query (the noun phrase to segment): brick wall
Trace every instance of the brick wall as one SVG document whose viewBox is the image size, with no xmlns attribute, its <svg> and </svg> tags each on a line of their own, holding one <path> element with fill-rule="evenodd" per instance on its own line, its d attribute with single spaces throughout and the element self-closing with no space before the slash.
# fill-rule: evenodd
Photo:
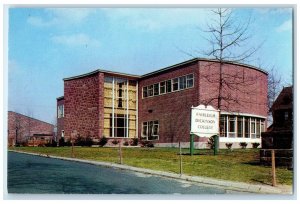
<svg viewBox="0 0 300 204">
<path fill-rule="evenodd" d="M 191 106 L 197 106 L 204 103 L 209 102 L 208 104 L 217 107 L 217 100 L 209 101 L 213 98 L 217 98 L 218 90 L 218 82 L 217 78 L 219 74 L 218 64 L 205 61 L 198 61 L 168 71 L 164 73 L 160 73 L 143 78 L 139 82 L 139 114 L 138 135 L 141 136 L 142 122 L 146 121 L 159 120 L 159 139 L 158 143 L 178 143 L 178 141 L 185 142 L 189 142 L 190 122 L 190 111 Z M 225 111 L 245 113 L 263 116 L 267 117 L 267 75 L 260 71 L 242 66 L 238 65 L 226 64 L 223 69 L 228 87 L 224 88 L 224 97 L 230 97 L 236 100 L 229 103 L 222 103 L 221 110 Z M 188 74 L 194 73 L 194 87 L 189 89 L 158 96 L 150 97 L 142 99 L 142 87 L 173 78 Z M 206 138 L 195 137 L 195 142 L 206 142 Z"/>
<path fill-rule="evenodd" d="M 18 127 L 18 134 L 17 138 L 19 143 L 24 142 L 26 136 L 32 136 L 35 134 L 44 134 L 53 135 L 54 127 L 54 125 L 33 118 L 17 113 L 10 111 L 8 113 L 8 145 L 11 146 L 15 144 L 16 142 L 16 130 Z"/>
<path fill-rule="evenodd" d="M 223 95 L 224 99 L 221 105 L 221 111 L 236 112 L 252 114 L 267 117 L 267 75 L 260 71 L 244 66 L 229 64 L 225 64 L 223 67 L 223 75 L 225 80 L 223 88 Z M 200 61 L 199 64 L 200 68 L 199 93 L 199 103 L 204 103 L 209 101 L 213 98 L 217 98 L 218 94 L 219 87 L 217 79 L 219 75 L 219 64 L 210 62 Z M 217 99 L 212 101 L 209 103 L 217 109 Z M 227 100 L 227 98 L 231 100 Z"/>
<path fill-rule="evenodd" d="M 100 126 L 104 126 L 99 123 L 99 117 L 103 117 L 103 98 L 99 96 L 102 94 L 103 90 L 103 77 L 104 79 L 103 73 L 97 73 L 81 78 L 68 80 L 64 80 L 64 92 L 65 104 L 64 108 L 65 110 L 64 127 L 65 137 L 68 141 L 72 133 L 79 134 L 84 137 L 89 136 L 98 138 L 101 134 L 101 130 Z"/>
<path fill-rule="evenodd" d="M 159 143 L 169 143 L 178 142 L 180 139 L 183 143 L 189 141 L 190 123 L 190 110 L 191 106 L 198 106 L 198 63 L 193 64 L 188 66 L 181 67 L 173 70 L 166 73 L 159 73 L 158 75 L 149 77 L 150 78 L 144 78 L 139 81 L 139 105 L 138 116 L 139 116 L 138 133 L 139 137 L 141 134 L 142 123 L 146 121 L 157 120 L 159 121 Z M 173 78 L 189 74 L 194 73 L 194 87 L 176 92 L 168 93 L 163 95 L 151 97 L 146 98 L 142 99 L 142 88 L 147 85 L 149 85 Z M 152 113 L 147 112 L 152 109 Z"/>
</svg>

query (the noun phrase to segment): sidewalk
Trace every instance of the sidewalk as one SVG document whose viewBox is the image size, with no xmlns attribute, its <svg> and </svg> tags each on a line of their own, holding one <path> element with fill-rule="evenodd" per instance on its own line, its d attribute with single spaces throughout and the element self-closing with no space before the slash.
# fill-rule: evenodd
<svg viewBox="0 0 300 204">
<path fill-rule="evenodd" d="M 192 182 L 209 185 L 217 187 L 222 188 L 229 192 L 235 192 L 235 191 L 248 193 L 269 194 L 273 194 L 292 195 L 292 191 L 293 191 L 291 186 L 284 185 L 280 185 L 276 187 L 265 185 L 251 184 L 240 182 L 236 182 L 205 177 L 195 176 L 190 176 L 182 174 L 182 175 L 179 174 L 160 171 L 141 168 L 118 164 L 113 163 L 103 162 L 73 158 L 61 157 L 43 154 L 31 153 L 20 151 L 8 150 L 14 152 L 22 153 L 39 156 L 58 159 L 69 161 L 81 162 L 96 165 L 98 165 L 132 171 L 141 173 L 148 174 L 165 177 Z"/>
</svg>

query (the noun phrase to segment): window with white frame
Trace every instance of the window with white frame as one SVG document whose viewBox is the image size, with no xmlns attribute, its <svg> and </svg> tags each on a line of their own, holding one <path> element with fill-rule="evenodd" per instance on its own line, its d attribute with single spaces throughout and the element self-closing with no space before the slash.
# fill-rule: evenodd
<svg viewBox="0 0 300 204">
<path fill-rule="evenodd" d="M 186 89 L 186 76 L 183 76 L 179 78 L 179 86 L 180 90 Z"/>
<path fill-rule="evenodd" d="M 174 78 L 173 80 L 172 78 L 172 91 L 176 91 L 179 90 L 179 85 L 178 80 L 179 82 L 178 78 Z"/>
<path fill-rule="evenodd" d="M 144 87 L 143 88 L 143 96 L 145 99 L 148 95 L 148 89 L 147 88 L 149 87 L 146 86 Z"/>
<path fill-rule="evenodd" d="M 228 127 L 228 136 L 231 137 L 231 138 L 236 136 L 236 117 L 234 116 L 229 116 Z"/>
<path fill-rule="evenodd" d="M 250 123 L 251 127 L 250 129 L 251 131 L 251 137 L 252 139 L 256 138 L 256 123 L 254 118 L 250 118 L 251 124 Z"/>
<path fill-rule="evenodd" d="M 243 116 L 231 115 L 222 114 L 220 117 L 220 135 L 221 137 L 238 138 L 249 138 L 253 139 L 260 138 L 261 136 L 261 132 L 265 132 L 265 119 L 256 117 Z"/>
<path fill-rule="evenodd" d="M 190 74 L 182 76 L 179 77 L 164 81 L 154 84 L 143 87 L 142 92 L 143 90 L 143 98 L 146 98 L 152 96 L 156 96 L 181 90 L 186 90 L 184 89 L 192 88 L 194 85 L 194 74 Z"/>
<path fill-rule="evenodd" d="M 160 95 L 159 94 L 159 84 L 158 83 L 153 85 L 154 92 L 154 96 Z"/>
<path fill-rule="evenodd" d="M 167 80 L 166 82 L 167 90 L 166 88 L 167 92 L 168 93 L 172 92 L 172 81 L 171 80 Z"/>
<path fill-rule="evenodd" d="M 151 86 L 148 86 L 148 96 L 153 96 L 153 85 L 149 85 Z"/>
<path fill-rule="evenodd" d="M 164 82 L 160 82 L 160 94 L 165 94 L 166 92 L 166 81 L 162 81 Z"/>
<path fill-rule="evenodd" d="M 57 117 L 60 118 L 64 117 L 64 105 L 59 105 L 57 108 Z"/>
<path fill-rule="evenodd" d="M 190 88 L 194 86 L 194 78 L 193 74 L 189 74 L 188 76 L 187 74 L 187 88 Z"/>
<path fill-rule="evenodd" d="M 141 139 L 144 140 L 158 140 L 159 138 L 159 122 L 157 121 L 146 121 L 148 122 L 143 122 L 142 125 L 142 130 Z"/>
</svg>

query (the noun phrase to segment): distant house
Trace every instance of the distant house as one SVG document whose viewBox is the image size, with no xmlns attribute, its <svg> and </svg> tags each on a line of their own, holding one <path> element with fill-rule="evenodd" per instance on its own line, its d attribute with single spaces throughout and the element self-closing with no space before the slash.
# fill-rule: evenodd
<svg viewBox="0 0 300 204">
<path fill-rule="evenodd" d="M 271 108 L 273 119 L 273 124 L 269 127 L 267 132 L 262 134 L 262 148 L 273 149 L 292 149 L 293 135 L 293 87 L 291 86 L 289 87 L 284 87 L 283 89 L 275 101 Z"/>
<path fill-rule="evenodd" d="M 54 125 L 22 114 L 11 111 L 8 111 L 8 145 L 11 146 L 22 145 L 35 146 L 39 146 L 44 145 L 47 143 L 51 143 L 54 138 Z"/>
<path fill-rule="evenodd" d="M 273 119 L 273 124 L 269 127 L 267 132 L 262 132 L 262 149 L 260 155 L 262 163 L 268 163 L 270 159 L 270 149 L 275 149 L 276 160 L 276 164 L 280 165 L 284 165 L 292 167 L 293 153 L 293 87 L 292 86 L 288 87 L 284 87 L 271 108 Z"/>
</svg>

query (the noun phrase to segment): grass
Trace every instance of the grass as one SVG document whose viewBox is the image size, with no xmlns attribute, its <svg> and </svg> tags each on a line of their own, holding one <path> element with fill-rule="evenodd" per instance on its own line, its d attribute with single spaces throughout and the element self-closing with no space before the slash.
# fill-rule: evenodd
<svg viewBox="0 0 300 204">
<path fill-rule="evenodd" d="M 188 149 L 183 149 L 183 173 L 187 175 L 202 176 L 227 180 L 258 184 L 266 184 L 271 185 L 271 167 L 259 165 L 259 149 L 236 149 L 232 151 L 224 150 L 220 150 L 219 154 L 214 157 L 212 150 L 195 150 L 195 155 L 193 156 L 188 155 Z M 168 172 L 179 173 L 179 157 L 177 148 L 122 148 L 123 159 L 123 163 L 127 165 Z M 76 158 L 99 161 L 119 163 L 118 148 L 108 147 L 99 148 L 95 147 L 91 148 L 87 147 L 74 147 L 74 153 Z M 15 150 L 45 154 L 66 157 L 71 157 L 71 147 L 17 147 L 9 149 Z M 293 181 L 293 171 L 278 167 L 276 169 L 277 183 L 280 184 L 291 185 Z"/>
</svg>

